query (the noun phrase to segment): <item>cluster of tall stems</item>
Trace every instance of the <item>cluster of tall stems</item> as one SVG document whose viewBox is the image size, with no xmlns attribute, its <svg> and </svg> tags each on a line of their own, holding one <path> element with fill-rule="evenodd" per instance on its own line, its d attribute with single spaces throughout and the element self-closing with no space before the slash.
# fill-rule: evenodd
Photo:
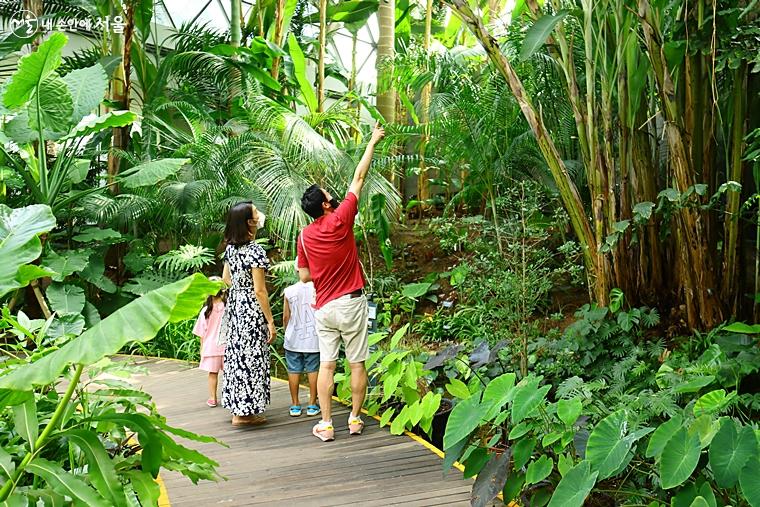
<svg viewBox="0 0 760 507">
<path fill-rule="evenodd" d="M 580 0 L 581 11 L 569 11 L 575 6 L 561 0 L 550 0 L 540 7 L 536 0 L 526 0 L 526 16 L 534 26 L 554 27 L 543 35 L 546 50 L 560 75 L 573 113 L 590 202 L 584 204 L 560 156 L 552 136 L 506 54 L 467 1 L 451 0 L 449 4 L 481 43 L 492 62 L 507 81 L 531 127 L 551 171 L 584 253 L 592 299 L 606 305 L 610 288 L 620 287 L 632 301 L 661 301 L 669 295 L 671 305 L 690 328 L 712 328 L 737 311 L 741 303 L 739 187 L 730 182 L 741 183 L 746 168 L 742 162 L 743 140 L 748 127 L 747 102 L 758 81 L 748 82 L 749 49 L 744 56 L 731 52 L 732 65 L 719 65 L 737 34 L 718 39 L 716 35 L 730 16 L 740 28 L 757 16 L 753 9 L 724 5 L 718 0 L 664 3 L 647 0 Z M 529 30 L 526 42 L 537 30 Z M 723 20 L 714 15 L 723 10 Z"/>
</svg>

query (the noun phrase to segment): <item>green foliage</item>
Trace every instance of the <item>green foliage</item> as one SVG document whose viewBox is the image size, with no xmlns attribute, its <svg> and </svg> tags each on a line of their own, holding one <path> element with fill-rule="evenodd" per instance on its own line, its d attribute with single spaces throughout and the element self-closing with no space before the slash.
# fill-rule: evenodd
<svg viewBox="0 0 760 507">
<path fill-rule="evenodd" d="M 4 261 L 0 265 L 0 297 L 6 295 L 11 290 L 25 286 L 34 279 L 49 274 L 28 265 L 33 261 L 38 258 L 42 250 L 39 234 L 50 231 L 55 225 L 55 219 L 50 210 L 47 206 L 39 205 L 31 206 L 20 209 L 12 209 L 0 203 L 0 255 Z"/>
<path fill-rule="evenodd" d="M 173 272 L 195 272 L 200 271 L 203 267 L 213 263 L 215 259 L 211 249 L 187 244 L 189 245 L 182 245 L 179 249 L 168 252 L 157 259 L 157 263 L 158 267 Z"/>
<path fill-rule="evenodd" d="M 182 473 L 195 482 L 200 479 L 217 480 L 214 461 L 174 441 L 174 436 L 202 442 L 213 442 L 217 440 L 168 426 L 157 413 L 149 395 L 118 379 L 133 373 L 129 366 L 107 359 L 127 343 L 148 341 L 169 322 L 181 322 L 195 316 L 208 295 L 217 291 L 219 286 L 198 274 L 149 293 L 101 320 L 86 301 L 84 291 L 76 285 L 58 282 L 47 289 L 48 304 L 57 314 L 45 320 L 31 321 L 22 311 L 14 316 L 5 304 L 0 315 L 0 333 L 18 340 L 5 340 L 0 390 L 0 417 L 6 424 L 0 434 L 0 466 L 6 477 L 0 490 L 0 501 L 33 502 L 42 494 L 58 505 L 67 502 L 120 506 L 135 505 L 139 501 L 146 505 L 155 505 L 160 491 L 153 481 L 162 467 Z M 17 257 L 26 263 L 41 252 L 38 235 L 51 229 L 55 224 L 48 206 L 37 205 L 7 213 L 11 217 L 37 220 L 37 227 L 15 226 L 16 235 L 1 243 L 13 248 L 28 247 Z M 25 266 L 19 266 L 2 274 L 4 286 L 19 278 L 13 272 Z M 138 434 L 139 446 L 129 442 L 131 432 Z M 65 392 L 58 392 L 57 385 L 65 385 Z"/>
<path fill-rule="evenodd" d="M 370 344 L 374 348 L 366 362 L 369 377 L 373 379 L 368 392 L 366 404 L 369 415 L 381 414 L 381 425 L 390 424 L 391 433 L 399 434 L 417 427 L 422 431 L 429 434 L 431 430 L 433 418 L 441 406 L 442 394 L 431 390 L 430 386 L 435 375 L 423 367 L 423 363 L 415 359 L 409 350 L 405 350 L 398 345 L 407 332 L 410 325 L 406 324 L 396 331 L 388 342 L 386 351 L 382 348 L 388 333 L 377 333 L 370 336 Z M 335 375 L 338 385 L 337 396 L 346 402 L 350 401 L 350 369 L 346 362 L 343 372 Z"/>
</svg>

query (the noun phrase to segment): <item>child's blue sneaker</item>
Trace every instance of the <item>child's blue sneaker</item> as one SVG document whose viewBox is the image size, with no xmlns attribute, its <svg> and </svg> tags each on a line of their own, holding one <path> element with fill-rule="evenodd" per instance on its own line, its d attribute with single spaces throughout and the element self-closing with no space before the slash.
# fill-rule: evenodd
<svg viewBox="0 0 760 507">
<path fill-rule="evenodd" d="M 307 416 L 316 416 L 316 415 L 320 414 L 321 410 L 319 406 L 317 405 L 310 405 L 308 406 L 307 407 Z"/>
<path fill-rule="evenodd" d="M 301 406 L 295 405 L 289 407 L 289 415 L 292 417 L 296 417 L 300 416 L 302 411 Z"/>
</svg>

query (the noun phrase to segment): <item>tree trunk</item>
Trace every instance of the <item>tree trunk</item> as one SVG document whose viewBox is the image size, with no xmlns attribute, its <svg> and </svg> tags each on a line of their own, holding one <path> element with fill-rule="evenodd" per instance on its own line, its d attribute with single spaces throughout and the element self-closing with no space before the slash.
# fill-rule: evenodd
<svg viewBox="0 0 760 507">
<path fill-rule="evenodd" d="M 134 2 L 130 1 L 125 4 L 125 24 L 123 34 L 114 33 L 112 43 L 112 54 L 121 54 L 122 60 L 115 70 L 111 83 L 111 100 L 122 109 L 129 110 L 131 105 L 130 100 L 131 83 L 130 79 L 131 69 L 131 50 L 134 31 Z M 113 183 L 120 171 L 121 160 L 118 150 L 126 150 L 129 140 L 130 126 L 112 128 L 112 136 L 111 149 L 108 155 L 107 178 L 112 193 L 119 194 L 119 186 Z"/>
<path fill-rule="evenodd" d="M 321 113 L 324 109 L 325 89 L 325 63 L 326 49 L 327 21 L 327 10 L 328 4 L 327 0 L 320 0 L 319 7 L 320 22 L 319 23 L 319 45 L 318 68 L 317 97 L 317 111 Z"/>
<path fill-rule="evenodd" d="M 357 74 L 357 53 L 358 31 L 351 32 L 352 38 L 351 61 L 351 69 L 348 88 L 351 93 L 358 95 L 356 88 Z M 354 118 L 357 126 L 359 125 L 361 112 L 361 101 L 354 99 Z M 352 127 L 352 136 L 357 143 L 360 138 L 360 131 L 356 128 Z"/>
<path fill-rule="evenodd" d="M 609 284 L 606 271 L 597 264 L 598 247 L 588 221 L 578 192 L 547 130 L 532 104 L 521 81 L 500 49 L 496 41 L 487 31 L 481 20 L 473 13 L 466 0 L 446 0 L 480 42 L 492 62 L 506 80 L 536 138 L 539 147 L 549 167 L 580 244 L 583 254 L 589 280 L 589 289 L 593 291 L 594 299 L 605 305 L 608 297 L 607 288 Z"/>
<path fill-rule="evenodd" d="M 38 20 L 44 13 L 43 4 L 43 0 L 23 0 L 23 9 L 32 13 Z M 31 42 L 31 51 L 34 52 L 36 51 L 41 42 L 39 27 L 34 39 Z"/>
</svg>

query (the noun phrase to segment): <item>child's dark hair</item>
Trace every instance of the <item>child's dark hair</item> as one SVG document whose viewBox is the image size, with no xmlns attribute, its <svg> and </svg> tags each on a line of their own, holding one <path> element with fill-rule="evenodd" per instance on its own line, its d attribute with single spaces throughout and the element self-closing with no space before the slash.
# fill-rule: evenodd
<svg viewBox="0 0 760 507">
<path fill-rule="evenodd" d="M 316 219 L 320 217 L 324 214 L 322 203 L 326 201 L 325 196 L 320 186 L 315 183 L 306 189 L 301 199 L 301 206 L 304 212 L 308 214 L 311 218 Z"/>
<path fill-rule="evenodd" d="M 205 306 L 205 310 L 204 315 L 207 320 L 210 316 L 212 311 L 213 311 L 214 297 L 221 298 L 223 303 L 226 303 L 227 289 L 224 287 L 219 290 L 218 294 L 208 296 Z"/>
<path fill-rule="evenodd" d="M 253 218 L 253 206 L 252 201 L 242 201 L 232 206 L 228 212 L 226 224 L 224 232 L 224 238 L 227 245 L 243 245 L 250 242 L 251 238 L 247 222 Z"/>
</svg>

